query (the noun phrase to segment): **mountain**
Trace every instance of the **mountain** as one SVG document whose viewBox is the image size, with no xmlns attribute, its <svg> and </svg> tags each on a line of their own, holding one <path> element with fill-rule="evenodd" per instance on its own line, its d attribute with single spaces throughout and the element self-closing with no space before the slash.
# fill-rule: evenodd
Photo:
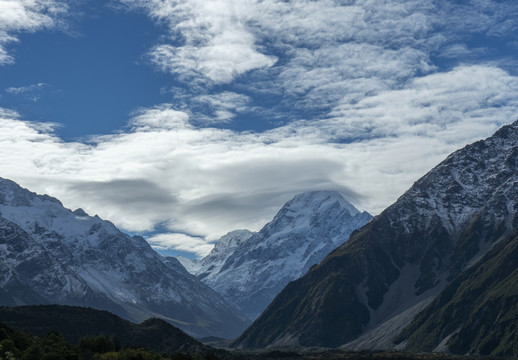
<svg viewBox="0 0 518 360">
<path fill-rule="evenodd" d="M 254 233 L 248 230 L 235 230 L 223 236 L 218 240 L 210 253 L 201 260 L 187 258 L 181 255 L 176 256 L 179 262 L 192 274 L 205 273 L 217 273 L 227 259 L 233 252 L 237 246 L 250 237 Z"/>
<path fill-rule="evenodd" d="M 43 336 L 51 332 L 57 332 L 65 337 L 70 342 L 77 344 L 81 338 L 88 336 L 96 336 L 107 335 L 118 340 L 122 347 L 143 347 L 153 351 L 172 354 L 178 352 L 193 354 L 207 352 L 212 349 L 202 344 L 179 329 L 162 320 L 156 319 L 149 319 L 139 324 L 132 323 L 108 312 L 87 308 L 56 305 L 40 305 L 38 306 L 0 307 L 0 323 L 4 324 L 17 331 L 37 336 Z"/>
<path fill-rule="evenodd" d="M 139 322 L 151 317 L 161 317 L 191 334 L 197 336 L 215 335 L 230 338 L 238 334 L 246 323 L 223 298 L 186 271 L 176 258 L 165 258 L 156 253 L 142 237 L 125 235 L 111 223 L 88 215 L 80 209 L 73 212 L 63 207 L 59 201 L 46 195 L 38 195 L 22 188 L 12 181 L 0 179 L 0 293 L 0 305 L 55 304 L 85 306 L 106 310 L 128 319 Z"/>
<path fill-rule="evenodd" d="M 193 274 L 197 272 L 200 269 L 201 265 L 199 260 L 187 258 L 181 255 L 179 255 L 175 257 L 189 273 Z"/>
<path fill-rule="evenodd" d="M 351 232 L 365 224 L 373 217 L 365 212 L 361 213 L 338 192 L 330 191 L 316 191 L 298 195 L 284 205 L 271 222 L 266 225 L 257 233 L 241 230 L 229 233 L 220 239 L 210 254 L 200 262 L 202 266 L 197 275 L 199 279 L 215 290 L 252 320 L 257 317 L 289 282 L 302 276 L 313 266 L 317 264 L 331 251 L 346 240 Z"/>
<path fill-rule="evenodd" d="M 267 309 L 232 345 L 239 347 L 261 347 L 284 344 L 334 347 L 346 344 L 346 348 L 389 348 L 395 346 L 392 339 L 415 317 L 414 330 L 426 326 L 436 337 L 428 343 L 447 341 L 446 337 L 464 329 L 467 323 L 455 324 L 453 320 L 463 311 L 480 315 L 471 320 L 476 332 L 477 320 L 488 314 L 497 315 L 488 308 L 464 308 L 477 296 L 496 296 L 487 285 L 477 290 L 469 287 L 455 298 L 450 294 L 456 290 L 455 281 L 484 266 L 484 256 L 517 230 L 518 188 L 518 121 L 502 128 L 491 137 L 468 146 L 454 153 L 418 181 L 391 206 L 351 236 L 349 240 L 334 251 L 302 278 L 289 284 L 275 299 Z M 496 272 L 515 271 L 510 262 L 506 264 L 502 253 Z M 408 339 L 407 346 L 418 343 L 427 332 L 422 330 Z M 458 302 L 447 313 L 437 314 L 448 299 Z M 400 347 L 405 348 L 404 336 L 397 339 Z M 432 330 L 431 324 L 438 325 L 437 330 Z M 438 315 L 433 319 L 428 319 L 431 314 Z"/>
<path fill-rule="evenodd" d="M 200 261 L 200 268 L 196 270 L 196 274 L 200 274 L 200 277 L 204 279 L 208 282 L 212 282 L 213 277 L 217 276 L 228 259 L 240 245 L 250 238 L 255 233 L 248 230 L 235 230 L 223 236 L 218 240 L 210 253 Z"/>
<path fill-rule="evenodd" d="M 476 265 L 466 271 L 454 281 L 424 310 L 412 322 L 394 341 L 404 342 L 407 350 L 415 352 L 446 351 L 461 354 L 472 354 L 502 357 L 517 357 L 518 331 L 516 327 L 518 320 L 518 230 L 499 241 L 489 253 Z M 518 216 L 514 216 L 514 226 L 518 226 Z"/>
</svg>

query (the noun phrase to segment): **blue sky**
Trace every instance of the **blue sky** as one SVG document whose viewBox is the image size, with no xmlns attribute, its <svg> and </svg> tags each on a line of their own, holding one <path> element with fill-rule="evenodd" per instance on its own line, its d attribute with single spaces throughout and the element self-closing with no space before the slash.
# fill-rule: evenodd
<svg viewBox="0 0 518 360">
<path fill-rule="evenodd" d="M 207 253 L 218 236 L 238 228 L 260 229 L 292 195 L 309 190 L 340 190 L 357 208 L 377 214 L 401 195 L 411 184 L 455 149 L 484 137 L 517 118 L 518 95 L 518 5 L 515 1 L 333 0 L 116 0 L 110 1 L 0 0 L 0 175 L 40 193 L 56 196 L 69 208 L 80 208 L 109 220 L 128 232 L 145 234 L 158 250 L 200 257 Z"/>
<path fill-rule="evenodd" d="M 171 78 L 155 71 L 147 65 L 144 56 L 148 48 L 154 44 L 160 36 L 159 28 L 143 14 L 115 11 L 105 6 L 95 7 L 91 5 L 79 8 L 86 13 L 78 18 L 71 19 L 67 30 L 52 29 L 30 33 L 24 33 L 19 36 L 19 43 L 9 45 L 15 58 L 15 63 L 0 68 L 0 78 L 4 89 L 1 100 L 2 106 L 15 109 L 26 118 L 36 121 L 54 122 L 62 125 L 55 133 L 68 140 L 87 135 L 109 133 L 119 130 L 127 124 L 129 114 L 140 106 L 152 106 L 168 99 L 160 90 L 170 84 Z M 21 93 L 5 92 L 8 88 L 28 89 Z"/>
</svg>

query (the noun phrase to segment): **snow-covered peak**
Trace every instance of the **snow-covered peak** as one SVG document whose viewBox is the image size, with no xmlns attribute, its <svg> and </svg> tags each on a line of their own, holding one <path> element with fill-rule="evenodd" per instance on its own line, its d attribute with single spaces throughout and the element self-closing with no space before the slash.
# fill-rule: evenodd
<svg viewBox="0 0 518 360">
<path fill-rule="evenodd" d="M 209 256 L 217 256 L 220 254 L 225 254 L 230 253 L 241 244 L 253 235 L 254 233 L 248 230 L 244 229 L 245 230 L 238 230 L 232 231 L 221 237 L 216 243 L 214 247 Z"/>
<path fill-rule="evenodd" d="M 309 192 L 305 192 L 297 195 L 285 204 L 284 209 L 294 212 L 300 215 L 308 214 L 309 215 L 316 212 L 325 212 L 328 208 L 337 204 L 348 211 L 350 216 L 356 216 L 359 212 L 351 203 L 344 198 L 343 194 L 337 191 L 311 191 Z"/>
<path fill-rule="evenodd" d="M 86 245 L 95 246 L 100 238 L 108 235 L 117 236 L 121 234 L 111 222 L 105 221 L 96 216 L 92 217 L 87 215 L 82 209 L 78 209 L 73 212 L 65 208 L 59 200 L 47 195 L 39 195 L 21 187 L 11 180 L 0 179 L 0 213 L 2 217 L 17 224 L 27 232 L 37 234 L 36 239 L 44 240 L 58 233 L 70 246 L 79 247 Z"/>
<path fill-rule="evenodd" d="M 90 216 L 81 208 L 79 208 L 73 211 L 74 216 L 75 215 L 79 217 L 86 217 Z"/>
<path fill-rule="evenodd" d="M 458 236 L 464 227 L 483 206 L 488 206 L 488 201 L 494 201 L 496 191 L 502 193 L 511 208 L 514 200 L 508 193 L 514 191 L 518 178 L 516 171 L 518 167 L 518 152 L 516 146 L 518 142 L 518 121 L 510 125 L 504 126 L 493 135 L 487 139 L 475 142 L 449 155 L 446 160 L 441 163 L 420 179 L 399 199 L 397 203 L 388 208 L 387 211 L 399 213 L 399 218 L 410 220 L 419 216 L 427 221 L 418 221 L 415 225 L 423 231 L 436 226 L 434 222 L 437 219 L 449 234 Z"/>
<path fill-rule="evenodd" d="M 333 223 L 339 217 L 343 223 L 354 224 L 353 228 L 365 219 L 365 223 L 372 217 L 367 213 L 361 213 L 348 201 L 343 196 L 340 192 L 334 191 L 313 191 L 303 193 L 296 196 L 286 203 L 276 215 L 273 220 L 262 229 L 263 237 L 268 237 L 268 246 L 280 247 L 284 247 L 283 242 L 288 240 L 290 247 L 295 246 L 290 236 L 285 236 L 288 234 L 298 234 L 306 236 L 313 232 L 327 231 L 326 229 L 337 227 Z M 343 236 L 342 234 L 335 234 L 328 238 L 338 245 L 339 240 L 342 242 L 348 238 L 340 240 Z"/>
<path fill-rule="evenodd" d="M 39 195 L 21 187 L 16 183 L 8 179 L 0 178 L 0 205 L 17 206 L 34 206 L 38 204 L 40 205 L 44 203 L 52 203 L 57 205 L 62 206 L 61 202 L 54 198 L 47 195 Z"/>
<path fill-rule="evenodd" d="M 365 224 L 372 217 L 367 213 L 361 213 L 350 204 L 338 191 L 314 191 L 297 195 L 283 206 L 271 222 L 265 225 L 258 233 L 242 232 L 232 232 L 219 240 L 212 252 L 202 260 L 202 267 L 197 276 L 244 312 L 251 319 L 256 318 L 287 283 L 300 277 L 312 266 L 318 263 L 331 251 L 348 238 L 351 232 Z M 246 238 L 241 237 L 245 234 Z"/>
<path fill-rule="evenodd" d="M 216 242 L 215 246 L 209 254 L 199 262 L 199 267 L 194 273 L 203 278 L 219 272 L 229 257 L 233 254 L 235 250 L 255 233 L 248 230 L 237 230 L 230 232 L 223 236 Z"/>
</svg>

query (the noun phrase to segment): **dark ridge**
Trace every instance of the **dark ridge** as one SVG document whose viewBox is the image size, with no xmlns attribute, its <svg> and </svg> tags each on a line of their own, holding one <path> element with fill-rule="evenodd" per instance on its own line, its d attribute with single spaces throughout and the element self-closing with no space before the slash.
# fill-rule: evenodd
<svg viewBox="0 0 518 360">
<path fill-rule="evenodd" d="M 34 306 L 0 307 L 0 322 L 20 332 L 38 336 L 43 336 L 51 332 L 56 332 L 62 334 L 64 338 L 72 343 L 77 344 L 82 337 L 106 335 L 119 340 L 122 347 L 142 347 L 156 352 L 173 354 L 178 352 L 191 354 L 204 353 L 213 350 L 209 347 L 204 345 L 177 328 L 162 320 L 156 319 L 149 319 L 139 324 L 134 324 L 111 313 L 90 308 L 56 305 L 38 305 Z"/>
</svg>

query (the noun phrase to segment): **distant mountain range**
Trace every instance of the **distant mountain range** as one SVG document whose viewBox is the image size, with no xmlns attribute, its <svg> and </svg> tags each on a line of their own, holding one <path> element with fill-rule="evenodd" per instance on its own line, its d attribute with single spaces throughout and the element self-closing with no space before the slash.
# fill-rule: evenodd
<svg viewBox="0 0 518 360">
<path fill-rule="evenodd" d="M 114 225 L 95 216 L 91 217 L 82 210 L 71 211 L 64 208 L 58 200 L 46 195 L 37 195 L 6 179 L 0 180 L 0 304 L 10 306 L 40 304 L 54 304 L 86 306 L 107 310 L 133 321 L 139 322 L 150 317 L 159 317 L 198 337 L 211 336 L 230 338 L 237 336 L 247 325 L 261 313 L 275 296 L 289 282 L 298 278 L 319 262 L 333 249 L 346 240 L 351 232 L 372 218 L 368 213 L 360 213 L 337 192 L 311 192 L 298 195 L 285 205 L 270 223 L 256 234 L 246 230 L 233 231 L 220 239 L 211 253 L 199 263 L 180 259 L 198 278 L 190 274 L 175 257 L 159 256 L 142 237 L 131 237 L 119 231 Z M 244 318 L 233 306 L 242 311 L 249 319 Z"/>
<path fill-rule="evenodd" d="M 271 222 L 264 226 L 257 234 L 243 229 L 232 232 L 219 239 L 211 253 L 194 266 L 195 273 L 199 279 L 216 291 L 252 320 L 259 316 L 279 292 L 290 282 L 304 275 L 311 267 L 316 265 L 331 251 L 348 239 L 350 234 L 370 220 L 372 216 L 366 212 L 361 213 L 338 192 L 330 191 L 317 191 L 299 194 L 284 205 Z"/>
<path fill-rule="evenodd" d="M 516 252 L 518 245 L 518 121 L 502 128 L 491 137 L 468 146 L 454 153 L 418 181 L 391 206 L 358 231 L 303 277 L 287 285 L 266 310 L 233 344 L 237 347 L 263 347 L 275 345 L 289 345 L 343 347 L 350 349 L 384 349 L 396 347 L 413 351 L 429 351 L 436 350 L 497 355 L 518 355 L 518 331 L 515 326 L 518 316 L 518 286 Z"/>
<path fill-rule="evenodd" d="M 144 239 L 137 236 L 131 237 L 121 232 L 112 223 L 88 215 L 80 209 L 73 212 L 63 207 L 59 201 L 46 195 L 37 195 L 8 180 L 0 179 L 0 305 L 54 304 L 87 306 L 110 311 L 127 319 L 139 322 L 150 317 L 159 317 L 196 336 L 215 335 L 226 338 L 231 338 L 239 334 L 247 324 L 244 318 L 218 294 L 186 271 L 176 259 L 163 257 L 156 253 Z"/>
</svg>

